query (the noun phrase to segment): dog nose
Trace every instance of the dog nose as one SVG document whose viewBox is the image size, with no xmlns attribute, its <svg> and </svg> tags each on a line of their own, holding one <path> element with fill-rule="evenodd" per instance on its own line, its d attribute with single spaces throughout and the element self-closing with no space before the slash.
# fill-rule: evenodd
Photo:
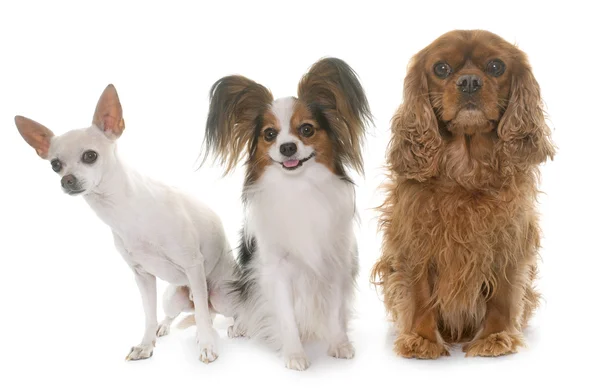
<svg viewBox="0 0 600 391">
<path fill-rule="evenodd" d="M 470 74 L 468 75 L 463 75 L 458 78 L 457 82 L 457 86 L 459 90 L 463 93 L 468 94 L 472 94 L 478 91 L 482 87 L 483 83 L 482 79 L 478 76 Z"/>
<path fill-rule="evenodd" d="M 289 157 L 296 153 L 297 151 L 297 147 L 295 143 L 291 142 L 287 143 L 285 143 L 280 146 L 280 151 L 282 155 Z"/>
<path fill-rule="evenodd" d="M 62 177 L 61 182 L 62 187 L 66 189 L 70 190 L 74 188 L 77 182 L 77 180 L 75 176 L 71 174 L 69 174 Z"/>
</svg>

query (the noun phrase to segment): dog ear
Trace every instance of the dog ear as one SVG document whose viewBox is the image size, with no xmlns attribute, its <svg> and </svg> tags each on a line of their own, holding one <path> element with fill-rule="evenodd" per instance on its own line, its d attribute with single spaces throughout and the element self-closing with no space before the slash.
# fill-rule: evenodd
<svg viewBox="0 0 600 391">
<path fill-rule="evenodd" d="M 555 152 L 555 148 L 551 140 L 549 127 L 547 125 L 540 92 L 540 88 L 533 74 L 525 54 L 521 52 L 520 58 L 521 69 L 516 70 L 511 82 L 511 91 L 508 106 L 498 126 L 498 136 L 503 142 L 503 151 L 509 160 L 517 164 L 537 164 L 545 162 L 548 158 L 553 159 Z"/>
<path fill-rule="evenodd" d="M 367 98 L 356 73 L 346 62 L 336 58 L 323 58 L 314 64 L 301 80 L 298 86 L 298 96 L 309 108 L 315 117 L 323 119 L 327 122 L 326 126 L 333 135 L 333 139 L 338 154 L 344 163 L 348 164 L 360 173 L 364 172 L 361 149 L 367 123 L 373 123 L 373 118 L 369 106 Z"/>
<path fill-rule="evenodd" d="M 51 138 L 55 136 L 49 129 L 35 121 L 22 116 L 16 116 L 15 121 L 16 127 L 23 138 L 30 146 L 34 148 L 37 154 L 43 159 L 47 159 Z"/>
<path fill-rule="evenodd" d="M 442 141 L 438 128 L 437 119 L 429 99 L 429 94 L 427 78 L 423 70 L 423 57 L 425 52 L 421 51 L 411 59 L 404 82 L 404 101 L 393 117 L 391 129 L 392 136 L 387 153 L 387 160 L 391 169 L 399 175 L 422 182 L 438 174 L 438 163 Z"/>
<path fill-rule="evenodd" d="M 120 137 L 125 127 L 125 123 L 123 117 L 123 113 L 119 98 L 115 87 L 110 83 L 103 92 L 96 106 L 96 107 L 93 119 L 93 124 L 103 131 L 105 135 L 111 139 L 116 139 Z"/>
<path fill-rule="evenodd" d="M 255 136 L 256 124 L 259 119 L 268 109 L 273 100 L 271 92 L 265 87 L 247 78 L 237 75 L 224 77 L 216 82 L 210 90 L 210 105 L 206 125 L 204 144 L 206 155 L 205 153 L 204 162 L 211 152 L 219 162 L 225 166 L 225 174 L 229 173 L 245 154 L 244 149 L 246 148 L 248 155 L 252 155 L 252 141 Z"/>
</svg>

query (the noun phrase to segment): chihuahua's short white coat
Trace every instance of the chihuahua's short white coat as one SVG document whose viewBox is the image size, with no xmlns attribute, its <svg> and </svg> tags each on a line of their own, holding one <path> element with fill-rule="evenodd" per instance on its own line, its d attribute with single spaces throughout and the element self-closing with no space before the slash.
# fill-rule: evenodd
<svg viewBox="0 0 600 391">
<path fill-rule="evenodd" d="M 115 87 L 109 84 L 99 100 L 91 127 L 68 132 L 56 137 L 48 129 L 34 121 L 18 116 L 15 121 L 21 134 L 43 159 L 60 162 L 63 187 L 67 193 L 81 194 L 100 219 L 110 227 L 113 233 L 115 246 L 132 270 L 141 294 L 145 315 L 145 330 L 141 343 L 130 350 L 127 360 L 136 360 L 151 357 L 157 336 L 166 335 L 173 320 L 182 311 L 194 312 L 201 361 L 208 363 L 217 359 L 217 334 L 212 325 L 213 310 L 226 316 L 233 316 L 224 291 L 225 284 L 232 278 L 235 262 L 220 219 L 211 209 L 180 191 L 144 176 L 126 166 L 118 156 L 116 141 L 124 129 L 121 107 Z M 157 300 L 156 277 L 171 283 L 164 295 L 165 319 L 159 324 L 157 320 Z M 85 163 L 81 156 L 87 151 L 95 151 L 97 157 L 92 164 Z M 69 174 L 72 182 L 65 186 L 64 180 Z"/>
</svg>

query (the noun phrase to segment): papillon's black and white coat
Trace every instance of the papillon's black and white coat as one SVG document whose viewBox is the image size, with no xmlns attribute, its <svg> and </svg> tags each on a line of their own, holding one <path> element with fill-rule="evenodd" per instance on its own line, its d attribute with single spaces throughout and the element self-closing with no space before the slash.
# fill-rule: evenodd
<svg viewBox="0 0 600 391">
<path fill-rule="evenodd" d="M 246 213 L 240 248 L 238 278 L 232 285 L 232 295 L 236 304 L 234 325 L 230 330 L 230 336 L 242 335 L 267 340 L 282 352 L 287 368 L 305 370 L 309 365 L 302 343 L 310 339 L 325 340 L 329 345 L 328 354 L 341 358 L 352 358 L 355 350 L 348 338 L 347 329 L 358 266 L 357 249 L 354 233 L 355 209 L 354 186 L 347 173 L 348 167 L 362 173 L 363 167 L 361 149 L 366 126 L 372 119 L 367 99 L 355 73 L 343 60 L 326 58 L 314 64 L 298 85 L 298 97 L 287 97 L 275 100 L 267 88 L 242 76 L 228 76 L 217 81 L 212 88 L 205 140 L 207 152 L 213 152 L 229 173 L 241 160 L 246 158 L 246 174 L 243 195 Z"/>
</svg>

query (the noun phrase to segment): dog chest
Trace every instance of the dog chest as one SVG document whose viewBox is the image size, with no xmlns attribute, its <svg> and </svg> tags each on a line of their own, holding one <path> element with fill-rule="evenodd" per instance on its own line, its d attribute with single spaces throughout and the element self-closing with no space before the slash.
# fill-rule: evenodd
<svg viewBox="0 0 600 391">
<path fill-rule="evenodd" d="M 187 277 L 183 268 L 166 254 L 164 250 L 158 245 L 140 240 L 129 240 L 121 238 L 116 238 L 115 243 L 126 261 L 132 268 L 146 272 L 172 284 L 181 285 L 187 284 Z"/>
<path fill-rule="evenodd" d="M 345 247 L 344 241 L 351 235 L 354 212 L 354 200 L 352 185 L 331 174 L 325 174 L 325 178 L 301 177 L 290 177 L 275 171 L 268 171 L 263 179 L 248 197 L 247 214 L 247 224 L 249 232 L 256 237 L 261 248 L 277 249 L 305 259 L 324 257 L 334 248 Z"/>
</svg>

